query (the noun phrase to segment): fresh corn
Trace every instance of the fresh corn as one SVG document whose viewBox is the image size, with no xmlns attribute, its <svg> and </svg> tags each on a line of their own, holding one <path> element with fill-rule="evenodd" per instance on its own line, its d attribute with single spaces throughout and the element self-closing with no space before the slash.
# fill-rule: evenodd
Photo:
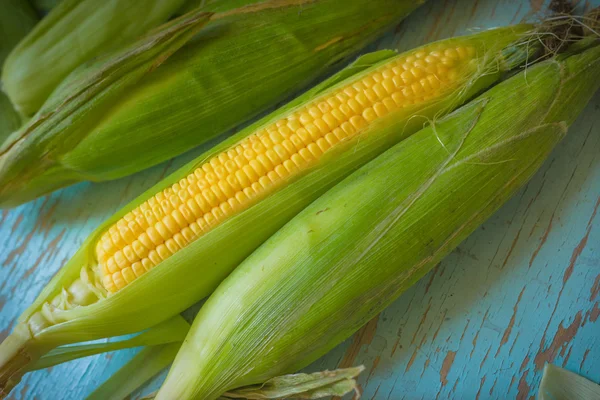
<svg viewBox="0 0 600 400">
<path fill-rule="evenodd" d="M 20 40 L 34 27 L 37 22 L 37 17 L 34 11 L 26 0 L 0 0 L 0 7 L 2 11 L 0 14 L 0 75 L 5 60 L 9 53 Z M 0 146 L 10 134 L 21 126 L 21 119 L 18 113 L 14 109 L 11 102 L 1 90 L 0 93 Z"/>
<path fill-rule="evenodd" d="M 532 26 L 519 25 L 439 42 L 399 55 L 391 51 L 381 51 L 363 56 L 352 65 L 276 112 L 247 128 L 179 170 L 121 210 L 96 230 L 20 319 L 19 325 L 0 348 L 0 383 L 9 389 L 18 380 L 31 361 L 56 346 L 139 331 L 170 317 L 211 293 L 232 269 L 281 226 L 326 190 L 358 167 L 417 130 L 428 120 L 445 113 L 498 79 L 505 70 L 520 64 L 532 56 L 533 46 L 520 42 Z"/>
<path fill-rule="evenodd" d="M 86 69 L 78 69 L 61 84 L 34 118 L 0 152 L 0 207 L 14 206 L 70 184 L 84 180 L 99 181 L 114 179 L 142 170 L 186 151 L 258 114 L 328 70 L 336 63 L 358 50 L 419 5 L 423 1 L 393 0 L 220 0 L 209 4 L 203 11 L 228 10 L 215 15 L 209 24 L 182 49 L 166 60 L 162 58 L 142 75 L 130 76 L 128 69 L 112 69 L 107 79 L 108 66 L 128 62 L 133 66 L 137 57 L 135 51 L 129 62 L 121 50 Z M 152 46 L 152 42 L 142 39 L 138 46 Z M 248 5 L 232 10 L 228 8 L 241 3 Z M 92 79 L 99 85 L 86 87 Z M 106 79 L 113 84 L 107 87 L 103 84 Z"/>
<path fill-rule="evenodd" d="M 579 54 L 553 59 L 533 67 L 498 85 L 454 113 L 424 129 L 387 151 L 337 185 L 300 213 L 245 260 L 217 289 L 200 310 L 167 378 L 156 399 L 215 399 L 228 390 L 262 382 L 275 376 L 302 369 L 344 340 L 375 316 L 451 251 L 525 184 L 542 164 L 600 85 L 600 43 Z"/>
<path fill-rule="evenodd" d="M 16 110 L 25 118 L 30 118 L 39 110 L 45 101 L 64 78 L 81 64 L 112 48 L 118 48 L 164 22 L 177 10 L 181 7 L 185 0 L 145 0 L 142 5 L 136 0 L 110 0 L 99 2 L 95 0 L 62 0 L 39 24 L 30 34 L 23 39 L 7 58 L 2 75 L 3 89 L 11 100 Z"/>
</svg>

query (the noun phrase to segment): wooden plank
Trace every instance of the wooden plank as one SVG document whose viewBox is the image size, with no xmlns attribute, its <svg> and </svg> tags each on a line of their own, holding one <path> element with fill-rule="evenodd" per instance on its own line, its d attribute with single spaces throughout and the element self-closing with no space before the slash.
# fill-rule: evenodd
<svg viewBox="0 0 600 400">
<path fill-rule="evenodd" d="M 536 394 L 544 362 L 553 362 L 600 382 L 600 248 L 600 217 L 597 213 L 600 202 L 600 98 L 598 94 L 542 169 L 527 186 L 435 269 L 353 337 L 311 366 L 309 370 L 363 364 L 368 368 L 360 379 L 366 399 L 528 399 Z M 60 267 L 99 223 L 146 188 L 203 150 L 198 149 L 170 162 L 121 180 L 98 184 L 81 184 L 0 214 L 0 339 L 7 335 L 14 321 Z M 525 1 L 431 0 L 408 20 L 380 41 L 377 47 L 404 50 L 429 41 L 484 28 L 534 19 L 542 15 L 547 5 L 538 0 Z M 131 357 L 133 350 L 91 357 L 28 375 L 12 394 L 11 399 L 81 399 Z M 600 5 L 600 0 L 593 0 L 585 6 Z"/>
</svg>

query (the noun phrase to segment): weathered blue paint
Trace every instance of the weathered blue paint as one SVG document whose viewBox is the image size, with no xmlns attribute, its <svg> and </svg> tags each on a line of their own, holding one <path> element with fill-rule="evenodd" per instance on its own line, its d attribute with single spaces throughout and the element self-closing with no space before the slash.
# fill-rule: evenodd
<svg viewBox="0 0 600 400">
<path fill-rule="evenodd" d="M 542 169 L 526 187 L 434 270 L 352 338 L 313 365 L 309 370 L 363 364 L 368 368 L 360 379 L 366 399 L 527 399 L 535 395 L 544 363 L 553 362 L 600 382 L 600 216 L 597 212 L 600 202 L 600 97 L 599 93 Z M 135 176 L 108 183 L 77 185 L 0 215 L 0 330 L 0 339 L 7 334 L 15 319 L 33 300 L 42 287 L 99 223 L 146 188 L 202 150 L 198 150 Z M 545 8 L 541 1 L 501 0 L 432 0 L 381 41 L 377 47 L 404 50 L 425 42 L 467 32 L 467 28 L 487 28 L 539 17 Z M 11 399 L 81 399 L 131 357 L 134 350 L 87 358 L 28 375 L 12 394 Z M 600 5 L 600 0 L 593 0 L 585 6 Z M 156 387 L 160 379 L 143 392 Z"/>
</svg>

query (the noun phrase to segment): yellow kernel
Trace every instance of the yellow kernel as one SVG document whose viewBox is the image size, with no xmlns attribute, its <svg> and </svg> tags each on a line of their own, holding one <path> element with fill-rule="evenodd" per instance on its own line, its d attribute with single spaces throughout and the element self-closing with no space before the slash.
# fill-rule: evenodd
<svg viewBox="0 0 600 400">
<path fill-rule="evenodd" d="M 395 82 L 394 84 L 393 78 L 389 78 L 380 83 L 382 84 L 381 85 L 387 93 L 388 94 L 392 94 L 396 89 Z"/>
<path fill-rule="evenodd" d="M 273 167 L 273 163 L 271 161 L 267 156 L 263 154 L 259 154 L 257 157 L 257 161 L 261 163 L 264 168 L 268 170 L 272 168 Z M 233 185 L 232 184 L 232 183 L 228 181 L 228 182 L 233 188 L 237 188 L 237 186 Z"/>
<path fill-rule="evenodd" d="M 320 150 L 323 152 L 327 151 L 331 146 L 330 146 L 324 138 L 320 138 L 316 143 Z"/>
<path fill-rule="evenodd" d="M 347 104 L 352 110 L 355 114 L 358 113 L 362 112 L 362 108 L 360 104 L 354 99 L 350 99 Z"/>
<path fill-rule="evenodd" d="M 287 125 L 292 132 L 297 132 L 303 126 L 296 120 L 292 120 L 288 122 L 288 125 Z"/>
<path fill-rule="evenodd" d="M 126 283 L 122 276 L 121 272 L 117 272 L 112 275 L 112 276 L 114 284 L 117 288 L 117 289 L 121 289 L 125 287 Z"/>
<path fill-rule="evenodd" d="M 414 64 L 416 68 L 417 66 L 419 69 L 423 69 L 427 67 L 427 63 L 425 61 L 420 59 L 421 60 L 417 60 Z"/>
<path fill-rule="evenodd" d="M 319 136 L 320 138 L 320 132 L 319 128 L 315 125 L 313 124 L 309 124 L 311 125 L 307 125 L 305 128 L 308 132 L 313 140 L 316 140 Z"/>
<path fill-rule="evenodd" d="M 170 239 L 166 241 L 164 245 L 165 245 L 171 254 L 175 254 L 179 249 L 180 251 L 180 246 L 173 240 L 175 239 Z"/>
<path fill-rule="evenodd" d="M 134 273 L 130 267 L 127 267 L 121 271 L 122 273 L 122 275 L 127 284 L 128 284 L 134 281 L 136 277 Z"/>
<path fill-rule="evenodd" d="M 315 119 L 320 118 L 322 114 L 318 107 L 313 106 L 308 109 L 309 114 L 311 115 L 313 119 Z"/>
<path fill-rule="evenodd" d="M 356 131 L 356 130 L 353 125 L 350 122 L 346 122 L 341 125 L 341 129 L 343 130 L 345 134 L 349 136 L 353 135 Z"/>
<path fill-rule="evenodd" d="M 378 97 L 373 88 L 369 88 L 364 91 L 365 96 L 367 97 L 371 104 L 377 101 L 378 99 Z"/>
<path fill-rule="evenodd" d="M 383 99 L 382 103 L 384 104 L 388 111 L 392 111 L 398 107 L 392 98 L 393 97 L 388 97 L 384 99 Z"/>
<path fill-rule="evenodd" d="M 276 166 L 275 170 L 274 170 L 281 179 L 287 177 L 288 173 L 288 172 L 284 166 L 283 165 L 280 165 Z"/>
<path fill-rule="evenodd" d="M 374 85 L 372 89 L 375 93 L 378 99 L 381 99 L 387 96 L 387 92 L 384 88 L 381 83 L 376 83 L 378 84 Z"/>
<path fill-rule="evenodd" d="M 106 266 L 107 270 L 111 273 L 114 273 L 120 270 L 114 259 L 113 257 L 109 258 L 106 264 Z"/>
<path fill-rule="evenodd" d="M 339 107 L 341 103 L 339 99 L 338 100 L 336 96 L 331 96 L 326 100 L 329 105 L 331 108 L 331 110 L 335 109 Z"/>
<path fill-rule="evenodd" d="M 376 82 L 373 78 L 372 76 L 366 76 L 362 81 L 366 88 L 369 88 L 373 86 Z"/>
<path fill-rule="evenodd" d="M 456 49 L 449 48 L 444 51 L 444 55 L 447 57 L 455 60 L 459 58 L 459 54 Z"/>
<path fill-rule="evenodd" d="M 324 102 L 320 102 L 317 107 L 321 112 L 323 114 L 329 112 L 331 109 L 330 105 L 327 102 L 323 101 Z"/>
<path fill-rule="evenodd" d="M 338 108 L 331 111 L 331 115 L 335 118 L 336 122 L 335 126 L 331 129 L 333 129 L 339 125 L 339 123 L 343 122 L 347 119 L 346 118 L 343 112 Z M 348 107 L 345 105 L 344 105 L 344 106 Z"/>
<path fill-rule="evenodd" d="M 379 72 L 377 72 L 373 74 L 372 73 L 371 77 L 374 81 L 378 83 L 382 81 L 383 81 L 383 75 Z"/>
<path fill-rule="evenodd" d="M 439 62 L 439 59 L 436 57 L 432 55 L 427 55 L 429 56 L 425 57 L 424 61 L 428 63 L 429 64 L 435 64 Z"/>
<path fill-rule="evenodd" d="M 196 236 L 192 230 L 188 227 L 186 227 L 181 231 L 181 235 L 183 236 L 188 243 L 193 241 L 196 237 Z"/>
<path fill-rule="evenodd" d="M 322 154 L 321 150 L 319 148 L 315 143 L 312 143 L 307 146 L 308 151 L 312 154 L 312 156 L 318 159 Z"/>
<path fill-rule="evenodd" d="M 423 71 L 419 68 L 412 68 L 410 71 L 410 72 L 414 77 L 418 79 L 424 76 L 425 75 Z"/>
<path fill-rule="evenodd" d="M 331 132 L 326 135 L 325 134 L 325 139 L 329 144 L 331 146 L 335 145 L 338 141 L 337 137 L 335 136 L 333 132 Z"/>
<path fill-rule="evenodd" d="M 445 56 L 441 58 L 441 63 L 446 66 L 451 67 L 455 65 L 455 61 L 451 58 Z"/>
<path fill-rule="evenodd" d="M 348 118 L 355 114 L 348 104 L 341 104 L 339 108 L 339 109 L 344 115 L 347 119 Z"/>
<path fill-rule="evenodd" d="M 311 153 L 307 148 L 304 148 L 300 150 L 298 154 L 307 162 L 311 162 L 314 159 Z M 268 177 L 271 178 L 271 176 Z"/>
<path fill-rule="evenodd" d="M 356 89 L 353 87 L 349 86 L 343 89 L 344 94 L 345 94 L 351 98 L 353 98 L 357 93 Z"/>
<path fill-rule="evenodd" d="M 153 248 L 155 244 L 154 243 L 150 238 L 148 234 L 147 235 L 148 229 L 146 232 L 141 234 L 138 239 L 142 245 L 148 249 Z"/>
<path fill-rule="evenodd" d="M 313 121 L 313 118 L 307 113 L 302 113 L 300 116 L 299 120 L 301 124 L 305 126 Z"/>
<path fill-rule="evenodd" d="M 294 153 L 298 150 L 293 144 L 291 141 L 286 139 L 281 144 L 283 147 L 290 155 Z"/>
<path fill-rule="evenodd" d="M 376 119 L 377 117 L 377 115 L 373 109 L 373 108 L 368 107 L 370 108 L 365 109 L 362 115 L 366 121 L 370 122 Z"/>
<path fill-rule="evenodd" d="M 265 167 L 258 161 L 256 160 L 251 160 L 249 164 L 249 165 L 258 176 L 262 175 L 267 172 L 266 171 Z M 231 194 L 227 194 L 226 197 L 229 198 Z"/>
<path fill-rule="evenodd" d="M 367 97 L 364 92 L 363 93 L 359 93 L 355 98 L 358 103 L 363 107 L 366 107 L 370 105 L 370 103 Z"/>
<path fill-rule="evenodd" d="M 144 258 L 146 259 L 142 259 L 141 263 L 145 270 L 148 271 L 154 267 L 156 265 L 148 258 Z"/>
<path fill-rule="evenodd" d="M 312 141 L 310 135 L 306 129 L 302 128 L 301 129 L 297 131 L 297 134 L 300 139 L 304 145 L 306 145 Z"/>
<path fill-rule="evenodd" d="M 361 116 L 354 116 L 350 119 L 350 123 L 358 130 L 366 126 L 366 122 L 364 118 Z"/>
<path fill-rule="evenodd" d="M 297 171 L 297 166 L 290 160 L 285 160 L 283 164 L 284 168 L 290 173 L 293 173 Z M 320 140 L 322 140 L 321 138 Z"/>
<path fill-rule="evenodd" d="M 378 117 L 382 117 L 386 115 L 388 112 L 388 110 L 386 106 L 381 102 L 374 104 L 373 109 L 374 111 Z"/>
<path fill-rule="evenodd" d="M 136 276 L 137 277 L 139 277 L 143 275 L 146 271 L 141 262 L 137 262 L 133 264 L 131 268 Z"/>
<path fill-rule="evenodd" d="M 343 140 L 346 136 L 345 132 L 341 129 L 343 128 L 337 128 L 335 129 L 334 129 L 332 133 L 334 134 L 338 141 L 339 141 Z"/>
<path fill-rule="evenodd" d="M 414 75 L 408 70 L 409 71 L 404 71 L 401 75 L 401 79 L 403 80 L 404 84 L 408 84 L 412 82 L 414 78 Z"/>
<path fill-rule="evenodd" d="M 156 252 L 161 259 L 163 261 L 167 259 L 168 257 L 172 255 L 172 254 L 166 246 L 165 244 L 162 244 L 158 246 L 157 245 Z"/>
<path fill-rule="evenodd" d="M 427 77 L 429 84 L 434 90 L 436 90 L 440 88 L 441 84 L 438 78 L 434 75 L 431 75 Z"/>
<path fill-rule="evenodd" d="M 403 105 L 405 101 L 405 98 L 403 94 L 398 92 L 392 94 L 392 99 L 395 103 L 399 107 Z"/>
</svg>

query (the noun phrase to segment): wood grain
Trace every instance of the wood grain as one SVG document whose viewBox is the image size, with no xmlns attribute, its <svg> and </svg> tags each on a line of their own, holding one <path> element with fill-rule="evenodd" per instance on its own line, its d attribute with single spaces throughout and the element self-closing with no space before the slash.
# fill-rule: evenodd
<svg viewBox="0 0 600 400">
<path fill-rule="evenodd" d="M 368 368 L 359 379 L 366 399 L 529 399 L 535 396 L 544 364 L 552 362 L 600 382 L 600 214 L 600 98 L 598 94 L 533 180 L 435 269 L 353 337 L 306 370 L 363 364 Z M 99 184 L 83 183 L 17 208 L 0 214 L 0 339 L 7 335 L 16 319 L 53 275 L 98 224 L 145 189 L 203 150 L 198 149 L 170 162 L 121 180 Z M 548 4 L 540 0 L 430 0 L 427 4 L 372 47 L 404 50 L 429 41 L 475 30 L 540 18 Z M 81 399 L 131 357 L 135 349 L 92 357 L 29 374 L 11 395 L 11 399 Z M 588 7 L 600 5 L 599 0 L 579 4 Z M 150 391 L 160 383 L 160 378 L 142 392 Z"/>
</svg>

